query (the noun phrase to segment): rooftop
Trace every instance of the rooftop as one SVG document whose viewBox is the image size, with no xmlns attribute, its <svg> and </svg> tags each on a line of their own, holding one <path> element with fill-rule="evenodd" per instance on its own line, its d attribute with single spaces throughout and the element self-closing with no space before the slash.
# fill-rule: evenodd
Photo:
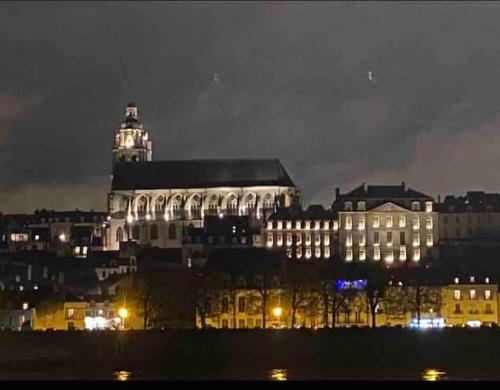
<svg viewBox="0 0 500 390">
<path fill-rule="evenodd" d="M 121 162 L 116 165 L 113 173 L 112 190 L 161 189 L 208 188 L 218 187 L 275 186 L 295 187 L 293 182 L 278 159 L 215 159 L 211 160 L 179 160 L 144 162 Z"/>
</svg>

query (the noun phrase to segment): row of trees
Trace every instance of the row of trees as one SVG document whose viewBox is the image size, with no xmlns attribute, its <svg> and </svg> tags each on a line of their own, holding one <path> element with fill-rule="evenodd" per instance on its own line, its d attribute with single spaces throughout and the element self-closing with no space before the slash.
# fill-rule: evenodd
<svg viewBox="0 0 500 390">
<path fill-rule="evenodd" d="M 409 312 L 413 313 L 419 320 L 422 312 L 432 310 L 439 311 L 441 306 L 439 290 L 428 286 L 425 268 L 408 269 L 399 277 L 376 265 L 367 264 L 362 266 L 346 267 L 306 263 L 286 263 L 286 267 L 258 266 L 232 272 L 224 269 L 208 268 L 204 270 L 182 269 L 164 269 L 146 270 L 134 275 L 132 282 L 122 293 L 122 297 L 137 315 L 142 318 L 142 326 L 146 328 L 194 326 L 198 314 L 202 327 L 206 327 L 208 318 L 212 318 L 227 310 L 232 317 L 232 323 L 235 328 L 238 307 L 237 296 L 243 289 L 254 292 L 246 295 L 245 312 L 261 315 L 263 328 L 268 322 L 268 315 L 277 302 L 286 302 L 286 306 L 289 310 L 290 326 L 296 327 L 298 313 L 314 316 L 321 316 L 323 325 L 337 326 L 336 320 L 339 313 L 366 312 L 371 321 L 371 326 L 376 326 L 376 319 L 382 305 L 386 314 L 397 317 Z M 337 281 L 342 279 L 353 280 L 365 279 L 367 283 L 362 294 L 357 290 L 339 288 Z M 226 308 L 223 308 L 223 298 L 226 297 Z"/>
</svg>

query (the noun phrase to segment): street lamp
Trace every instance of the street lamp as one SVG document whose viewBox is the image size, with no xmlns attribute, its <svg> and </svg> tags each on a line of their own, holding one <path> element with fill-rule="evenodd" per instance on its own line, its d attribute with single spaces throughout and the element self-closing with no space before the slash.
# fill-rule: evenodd
<svg viewBox="0 0 500 390">
<path fill-rule="evenodd" d="M 124 330 L 125 328 L 125 319 L 128 315 L 128 310 L 125 308 L 123 307 L 119 309 L 118 313 L 122 321 L 122 326 Z"/>
<path fill-rule="evenodd" d="M 278 326 L 279 328 L 280 324 L 280 317 L 282 314 L 282 308 L 280 307 L 274 307 L 272 313 L 273 311 L 273 315 L 277 318 Z"/>
</svg>

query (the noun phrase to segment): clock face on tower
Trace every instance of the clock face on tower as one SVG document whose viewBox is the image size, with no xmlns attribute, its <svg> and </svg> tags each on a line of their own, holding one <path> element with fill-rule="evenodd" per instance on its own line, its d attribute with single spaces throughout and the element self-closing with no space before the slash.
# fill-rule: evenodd
<svg viewBox="0 0 500 390">
<path fill-rule="evenodd" d="M 128 135 L 126 138 L 125 142 L 125 146 L 128 148 L 132 148 L 134 145 L 134 140 L 132 135 Z"/>
</svg>

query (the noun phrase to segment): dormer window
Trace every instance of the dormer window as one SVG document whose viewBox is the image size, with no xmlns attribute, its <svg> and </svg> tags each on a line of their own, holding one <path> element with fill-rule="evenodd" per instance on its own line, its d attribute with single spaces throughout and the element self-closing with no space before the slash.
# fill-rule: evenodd
<svg viewBox="0 0 500 390">
<path fill-rule="evenodd" d="M 432 212 L 433 208 L 433 203 L 431 201 L 427 201 L 425 204 L 426 210 L 426 212 Z"/>
<path fill-rule="evenodd" d="M 416 201 L 412 202 L 412 211 L 420 211 L 420 203 Z"/>
<path fill-rule="evenodd" d="M 346 201 L 348 202 L 345 202 L 344 206 L 344 210 L 347 211 L 352 211 L 353 207 L 352 202 L 350 201 Z"/>
<path fill-rule="evenodd" d="M 357 204 L 357 210 L 360 211 L 365 211 L 366 209 L 366 205 L 365 201 L 358 201 Z"/>
</svg>

